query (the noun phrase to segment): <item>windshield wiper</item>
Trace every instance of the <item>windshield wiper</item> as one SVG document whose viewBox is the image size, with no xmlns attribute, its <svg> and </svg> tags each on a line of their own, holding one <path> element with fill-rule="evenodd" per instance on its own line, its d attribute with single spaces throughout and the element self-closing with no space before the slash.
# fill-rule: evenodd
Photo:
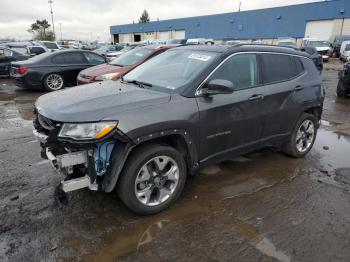
<svg viewBox="0 0 350 262">
<path fill-rule="evenodd" d="M 141 88 L 145 88 L 145 86 L 150 87 L 152 87 L 152 84 L 136 80 L 124 80 L 123 78 L 123 82 L 129 83 L 137 85 Z"/>
</svg>

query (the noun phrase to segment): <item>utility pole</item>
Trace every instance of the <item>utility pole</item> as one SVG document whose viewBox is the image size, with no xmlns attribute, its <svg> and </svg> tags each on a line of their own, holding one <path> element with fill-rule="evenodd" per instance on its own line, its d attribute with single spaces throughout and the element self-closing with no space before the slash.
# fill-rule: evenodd
<svg viewBox="0 0 350 262">
<path fill-rule="evenodd" d="M 62 42 L 62 33 L 61 26 L 61 22 L 59 22 L 60 34 L 60 39 Z"/>
<path fill-rule="evenodd" d="M 241 10 L 241 0 L 239 3 L 239 7 L 238 12 L 242 11 Z"/>
<path fill-rule="evenodd" d="M 53 0 L 49 0 L 48 2 L 50 6 L 50 10 L 52 22 L 53 30 L 54 38 L 55 36 L 55 29 L 54 25 L 53 12 L 52 8 Z"/>
</svg>

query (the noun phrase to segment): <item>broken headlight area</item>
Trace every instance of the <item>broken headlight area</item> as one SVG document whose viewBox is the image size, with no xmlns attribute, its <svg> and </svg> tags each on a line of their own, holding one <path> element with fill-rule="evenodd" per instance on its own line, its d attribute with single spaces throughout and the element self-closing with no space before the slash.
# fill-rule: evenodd
<svg viewBox="0 0 350 262">
<path fill-rule="evenodd" d="M 103 177 L 107 171 L 110 165 L 109 163 L 112 152 L 117 143 L 115 139 L 109 139 L 108 136 L 116 126 L 116 122 L 87 123 L 81 124 L 71 124 L 59 123 L 46 118 L 37 114 L 34 124 L 35 128 L 33 132 L 40 142 L 42 149 L 42 157 L 48 159 L 55 170 L 66 178 L 61 182 L 61 186 L 64 192 L 68 192 L 88 187 L 91 190 L 98 190 L 99 186 L 103 181 Z M 100 142 L 96 140 L 100 138 Z"/>
</svg>

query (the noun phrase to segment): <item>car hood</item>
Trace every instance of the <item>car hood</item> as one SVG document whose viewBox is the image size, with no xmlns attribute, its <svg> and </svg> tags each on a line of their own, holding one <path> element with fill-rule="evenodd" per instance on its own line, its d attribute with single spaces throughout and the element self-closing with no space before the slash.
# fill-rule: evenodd
<svg viewBox="0 0 350 262">
<path fill-rule="evenodd" d="M 123 67 L 107 64 L 102 64 L 100 65 L 94 66 L 86 69 L 80 72 L 80 74 L 87 75 L 87 76 L 96 77 L 105 74 L 111 73 L 115 73 L 119 72 L 120 73 L 124 73 L 128 71 L 129 69 L 129 67 Z"/>
<path fill-rule="evenodd" d="M 44 116 L 55 121 L 64 122 L 91 122 L 100 121 L 104 119 L 111 119 L 118 120 L 118 116 L 124 112 L 128 111 L 139 110 L 165 103 L 170 102 L 170 94 L 151 90 L 138 87 L 132 84 L 124 84 L 119 81 L 114 81 L 113 80 L 79 86 L 46 94 L 38 98 L 35 104 L 37 111 Z"/>
</svg>

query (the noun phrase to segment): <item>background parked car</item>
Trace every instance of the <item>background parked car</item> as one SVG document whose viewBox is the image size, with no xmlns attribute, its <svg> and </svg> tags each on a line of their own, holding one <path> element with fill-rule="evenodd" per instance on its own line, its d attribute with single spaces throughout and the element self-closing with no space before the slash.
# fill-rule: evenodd
<svg viewBox="0 0 350 262">
<path fill-rule="evenodd" d="M 25 55 L 30 55 L 30 51 L 27 45 L 26 45 L 22 43 L 18 42 L 19 43 L 7 43 L 3 45 L 5 46 L 12 50 Z"/>
<path fill-rule="evenodd" d="M 302 47 L 315 47 L 317 51 L 321 56 L 322 54 L 323 61 L 327 62 L 331 53 L 331 49 L 330 42 L 323 40 L 318 39 L 304 38 L 302 42 Z"/>
<path fill-rule="evenodd" d="M 338 73 L 339 79 L 339 81 L 337 87 L 337 96 L 340 97 L 345 97 L 350 94 L 350 64 L 349 62 L 345 64 L 343 70 Z"/>
<path fill-rule="evenodd" d="M 10 49 L 6 47 L 0 47 L 0 76 L 10 76 L 11 62 L 15 61 L 19 61 L 26 60 L 31 57 L 28 55 L 26 55 Z"/>
<path fill-rule="evenodd" d="M 51 41 L 41 41 L 42 45 L 43 45 L 47 48 L 52 51 L 56 51 L 61 49 L 57 42 Z"/>
<path fill-rule="evenodd" d="M 224 45 L 233 46 L 240 44 L 241 44 L 241 42 L 237 40 L 227 40 L 229 41 L 225 41 L 224 44 Z"/>
<path fill-rule="evenodd" d="M 321 72 L 322 72 L 323 68 L 323 60 L 322 56 L 318 53 L 316 48 L 314 47 L 309 46 L 307 47 L 301 47 L 300 50 L 309 54 L 311 59 L 312 59 L 317 69 Z"/>
<path fill-rule="evenodd" d="M 110 62 L 109 63 L 100 65 L 86 69 L 79 73 L 77 80 L 77 84 L 84 84 L 91 83 L 96 81 L 100 81 L 113 79 L 114 80 L 119 78 L 123 75 L 130 71 L 137 66 L 143 63 L 149 59 L 175 46 L 176 45 L 164 45 L 166 46 L 158 45 L 148 45 L 150 46 L 139 47 L 132 50 L 124 54 Z"/>
<path fill-rule="evenodd" d="M 104 57 L 93 52 L 80 50 L 64 50 L 54 52 L 46 53 L 33 57 L 26 61 L 12 63 L 11 76 L 16 80 L 16 85 L 23 88 L 40 89 L 44 88 L 49 91 L 53 91 L 61 89 L 65 87 L 75 85 L 77 76 L 80 71 L 89 67 L 105 63 L 106 61 Z"/>
<path fill-rule="evenodd" d="M 332 44 L 333 51 L 333 55 L 337 56 L 335 57 L 340 57 L 340 50 L 341 46 L 344 41 L 350 41 L 350 35 L 336 35 Z"/>
<path fill-rule="evenodd" d="M 350 61 L 350 41 L 344 41 L 341 46 L 340 51 L 340 59 L 348 62 Z"/>
<path fill-rule="evenodd" d="M 186 44 L 191 45 L 197 45 L 204 44 L 202 45 L 206 44 L 206 39 L 204 38 L 197 38 L 195 39 L 188 39 L 186 43 Z"/>
<path fill-rule="evenodd" d="M 297 47 L 296 42 L 296 40 L 292 38 L 279 38 L 277 42 L 277 45 L 280 46 L 286 46 Z"/>
<path fill-rule="evenodd" d="M 103 45 L 99 46 L 96 50 L 93 51 L 95 52 L 105 57 L 106 57 L 108 53 L 116 52 L 122 50 L 123 48 L 123 46 L 117 45 Z"/>
<path fill-rule="evenodd" d="M 166 43 L 171 44 L 176 44 L 181 45 L 186 44 L 187 40 L 188 39 L 172 39 L 170 40 Z"/>
<path fill-rule="evenodd" d="M 41 54 L 46 52 L 49 51 L 48 49 L 43 47 L 44 46 L 29 46 L 28 49 L 29 47 L 30 55 L 32 56 Z"/>
<path fill-rule="evenodd" d="M 108 52 L 106 55 L 107 61 L 111 61 L 116 58 L 125 53 L 135 48 L 137 46 L 133 46 L 130 45 L 123 47 L 121 50 L 113 52 Z"/>
</svg>

